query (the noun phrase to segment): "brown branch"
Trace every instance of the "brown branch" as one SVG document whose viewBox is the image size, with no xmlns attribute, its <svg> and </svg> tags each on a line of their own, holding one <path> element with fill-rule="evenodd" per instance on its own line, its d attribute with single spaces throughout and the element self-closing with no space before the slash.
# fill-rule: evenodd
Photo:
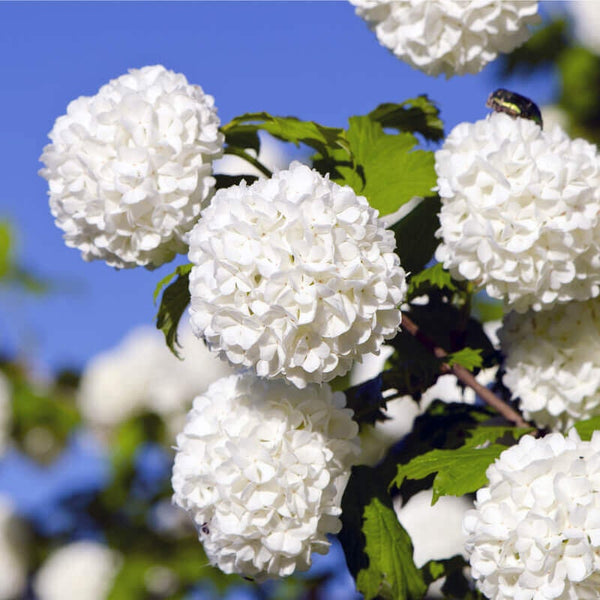
<svg viewBox="0 0 600 600">
<path fill-rule="evenodd" d="M 463 383 L 474 390 L 487 404 L 496 410 L 508 420 L 512 422 L 519 427 L 529 427 L 529 424 L 525 421 L 521 415 L 497 396 L 489 389 L 479 383 L 471 372 L 461 365 L 455 363 L 451 368 L 446 362 L 441 367 L 442 373 L 452 373 Z M 443 348 L 436 346 L 435 342 L 422 332 L 419 328 L 410 318 L 403 314 L 402 317 L 402 328 L 412 335 L 418 340 L 439 359 L 449 355 Z"/>
</svg>

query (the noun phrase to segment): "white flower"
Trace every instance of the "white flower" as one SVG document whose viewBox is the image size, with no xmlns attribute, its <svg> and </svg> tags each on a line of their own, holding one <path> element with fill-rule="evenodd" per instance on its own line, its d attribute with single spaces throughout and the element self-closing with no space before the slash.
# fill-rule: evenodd
<svg viewBox="0 0 600 600">
<path fill-rule="evenodd" d="M 34 579 L 34 589 L 38 600 L 104 600 L 108 597 L 119 569 L 121 561 L 120 555 L 103 544 L 92 541 L 78 541 L 59 548 L 51 553 L 42 565 Z"/>
<path fill-rule="evenodd" d="M 535 421 L 540 426 L 565 431 L 576 422 L 600 414 L 600 298 L 584 302 L 575 302 L 538 313 L 531 311 L 523 314 L 509 313 L 500 332 L 503 352 L 506 356 L 504 382 L 512 392 L 513 398 L 520 398 L 524 416 Z"/>
<path fill-rule="evenodd" d="M 0 496 L 0 600 L 15 600 L 23 597 L 26 583 L 27 571 L 25 533 L 22 523 L 16 516 L 11 502 L 6 496 Z"/>
<path fill-rule="evenodd" d="M 104 429 L 113 427 L 130 418 L 145 411 L 156 413 L 166 419 L 172 430 L 178 431 L 183 424 L 185 414 L 189 409 L 195 396 L 205 391 L 210 383 L 232 372 L 228 364 L 215 356 L 186 327 L 180 334 L 182 361 L 173 355 L 167 347 L 162 333 L 151 327 L 139 327 L 130 332 L 119 345 L 92 358 L 84 369 L 78 393 L 78 404 L 85 421 L 94 428 Z"/>
<path fill-rule="evenodd" d="M 491 600 L 590 600 L 598 598 L 600 582 L 600 432 L 595 432 L 591 442 L 581 441 L 573 429 L 567 438 L 557 433 L 538 439 L 524 435 L 518 444 L 504 451 L 486 473 L 490 484 L 478 491 L 474 509 L 466 514 L 463 524 L 467 536 L 466 549 L 469 555 L 472 573 L 480 590 Z"/>
<path fill-rule="evenodd" d="M 101 87 L 95 96 L 78 98 L 68 105 L 67 114 L 58 118 L 49 136 L 53 143 L 46 146 L 40 160 L 47 166 L 39 173 L 49 181 L 50 208 L 57 226 L 63 230 L 66 246 L 79 248 L 85 261 L 100 259 L 119 269 L 143 265 L 152 269 L 187 251 L 186 237 L 213 192 L 212 161 L 221 155 L 224 139 L 218 128 L 220 123 L 211 96 L 205 94 L 199 86 L 189 84 L 184 76 L 157 65 L 133 70 Z"/>
<path fill-rule="evenodd" d="M 600 294 L 600 163 L 595 146 L 581 139 L 571 140 L 559 127 L 547 132 L 530 120 L 511 117 L 501 113 L 493 113 L 488 118 L 474 123 L 461 123 L 450 133 L 442 149 L 436 152 L 436 168 L 442 205 L 438 235 L 442 240 L 435 256 L 455 277 L 472 281 L 494 298 L 502 299 L 512 308 L 522 313 L 530 307 L 539 310 L 573 300 L 586 300 Z"/>
<path fill-rule="evenodd" d="M 600 54 L 600 6 L 597 0 L 572 0 L 565 4 L 573 19 L 574 23 L 574 33 L 579 42 L 596 54 Z"/>
<path fill-rule="evenodd" d="M 539 23 L 536 0 L 349 0 L 356 8 L 356 13 L 364 19 L 374 31 L 380 43 L 409 65 L 433 76 L 443 73 L 448 77 L 478 72 L 501 53 L 510 52 L 527 40 L 530 34 L 528 26 Z"/>
<path fill-rule="evenodd" d="M 283 382 L 261 379 L 249 372 L 230 376 L 213 383 L 205 394 L 196 398 L 183 432 L 177 436 L 177 452 L 173 473 L 174 502 L 192 514 L 209 561 L 227 573 L 237 573 L 260 580 L 270 577 L 282 577 L 309 567 L 312 552 L 325 553 L 328 549 L 327 533 L 338 533 L 341 496 L 352 464 L 359 451 L 357 436 L 358 427 L 352 419 L 352 411 L 345 408 L 345 395 L 340 392 L 333 393 L 328 385 L 309 385 L 302 391 Z"/>
<path fill-rule="evenodd" d="M 403 505 L 400 495 L 394 501 L 394 508 L 400 522 L 410 536 L 413 544 L 414 551 L 413 556 L 415 564 L 419 567 L 431 560 L 440 560 L 464 553 L 465 534 L 462 529 L 462 520 L 467 510 L 472 509 L 473 503 L 466 497 L 443 496 L 432 506 L 432 490 L 428 489 L 419 492 L 410 498 L 407 503 Z"/>
<path fill-rule="evenodd" d="M 9 440 L 9 433 L 12 409 L 11 408 L 11 401 L 12 393 L 10 383 L 7 377 L 0 371 L 0 456 L 3 454 L 7 447 Z"/>
<path fill-rule="evenodd" d="M 320 383 L 346 373 L 355 359 L 369 352 L 378 352 L 383 341 L 397 333 L 401 319 L 399 307 L 406 291 L 405 274 L 394 251 L 394 234 L 386 229 L 364 197 L 358 196 L 347 186 L 341 187 L 308 167 L 294 161 L 288 170 L 278 172 L 270 179 L 219 190 L 191 233 L 189 259 L 195 265 L 190 273 L 191 323 L 196 334 L 205 338 L 210 348 L 237 365 L 255 368 L 259 376 L 270 378 L 285 377 L 300 388 L 311 382 Z"/>
</svg>

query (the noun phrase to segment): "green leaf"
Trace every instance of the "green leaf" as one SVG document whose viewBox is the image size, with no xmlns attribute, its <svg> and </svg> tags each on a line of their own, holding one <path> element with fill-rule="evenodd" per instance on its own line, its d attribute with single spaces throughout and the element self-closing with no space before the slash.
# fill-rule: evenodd
<svg viewBox="0 0 600 600">
<path fill-rule="evenodd" d="M 382 374 L 384 389 L 394 388 L 398 395 L 410 395 L 418 398 L 421 394 L 435 383 L 440 373 L 442 362 L 437 358 L 415 337 L 402 329 L 390 342 L 394 349 L 394 353 L 389 359 L 392 368 Z"/>
<path fill-rule="evenodd" d="M 361 193 L 366 196 L 370 204 L 379 211 L 381 215 L 392 213 L 415 196 L 429 196 L 437 181 L 434 169 L 434 157 L 432 152 L 414 149 L 417 143 L 416 137 L 409 133 L 387 135 L 380 124 L 365 117 L 350 117 L 350 125 L 346 134 L 352 155 L 364 174 L 365 185 Z"/>
<path fill-rule="evenodd" d="M 400 131 L 422 134 L 427 140 L 438 141 L 444 138 L 443 124 L 439 116 L 439 110 L 431 100 L 424 94 L 415 98 L 399 103 L 388 103 L 382 104 L 368 114 L 370 119 L 379 123 L 385 128 L 394 128 Z"/>
<path fill-rule="evenodd" d="M 4 277 L 10 270 L 12 263 L 11 251 L 12 241 L 12 231 L 8 222 L 4 221 L 0 221 L 0 279 Z"/>
<path fill-rule="evenodd" d="M 442 263 L 438 263 L 417 273 L 410 278 L 408 296 L 413 297 L 426 293 L 428 289 L 432 288 L 441 289 L 446 289 L 450 291 L 457 291 L 458 289 L 449 272 L 444 269 Z"/>
<path fill-rule="evenodd" d="M 231 129 L 225 131 L 225 142 L 227 147 L 233 147 L 241 149 L 251 149 L 258 155 L 260 148 L 260 140 L 256 126 L 252 125 L 238 125 L 240 126 L 229 128 Z"/>
<path fill-rule="evenodd" d="M 475 349 L 467 347 L 448 355 L 446 359 L 447 364 L 451 367 L 458 364 L 470 371 L 472 371 L 477 368 L 481 368 L 483 363 L 482 352 L 484 351 L 480 348 Z"/>
<path fill-rule="evenodd" d="M 574 426 L 580 436 L 582 440 L 590 440 L 592 436 L 595 431 L 600 430 L 600 417 L 593 417 L 593 418 L 578 422 Z"/>
<path fill-rule="evenodd" d="M 161 292 L 171 281 L 175 276 L 183 276 L 187 275 L 191 270 L 194 264 L 188 263 L 189 264 L 181 265 L 176 267 L 175 271 L 162 278 L 158 283 L 153 294 L 153 300 L 155 304 Z"/>
<path fill-rule="evenodd" d="M 502 320 L 504 313 L 504 309 L 502 301 L 491 299 L 481 292 L 473 297 L 472 306 L 472 314 L 483 323 Z"/>
<path fill-rule="evenodd" d="M 155 301 L 163 287 L 169 284 L 163 292 L 161 302 L 156 317 L 156 324 L 157 328 L 163 331 L 167 345 L 176 357 L 180 357 L 175 346 L 178 345 L 177 336 L 177 330 L 182 315 L 188 305 L 190 300 L 189 285 L 189 274 L 193 265 L 187 264 L 176 268 L 175 272 L 162 279 L 157 286 L 154 295 Z M 176 274 L 178 278 L 172 283 L 170 283 Z"/>
<path fill-rule="evenodd" d="M 513 444 L 517 441 L 524 435 L 534 432 L 536 428 L 517 428 L 513 426 L 497 426 L 481 425 L 476 428 L 469 430 L 464 446 L 474 448 L 495 443 L 500 443 L 508 446 Z"/>
<path fill-rule="evenodd" d="M 392 484 L 400 487 L 405 479 L 422 479 L 436 472 L 433 487 L 433 504 L 442 496 L 447 495 L 460 496 L 474 492 L 487 484 L 486 470 L 507 447 L 499 444 L 493 444 L 483 448 L 462 447 L 457 449 L 446 450 L 436 449 L 412 459 L 408 464 L 398 465 L 398 472 Z"/>
<path fill-rule="evenodd" d="M 511 445 L 522 436 L 534 430 L 530 428 L 520 428 L 501 426 L 489 426 L 481 425 L 468 431 L 468 437 L 462 447 L 451 449 L 436 449 L 417 456 L 405 464 L 398 465 L 396 475 L 391 485 L 399 488 L 405 479 L 419 480 L 436 473 L 433 484 L 433 504 L 440 496 L 447 495 L 461 496 L 475 491 L 487 484 L 486 470 L 493 461 L 506 449 L 507 445 L 495 442 L 504 441 Z"/>
<path fill-rule="evenodd" d="M 393 508 L 391 498 L 386 492 L 382 480 L 381 472 L 373 468 L 361 466 L 353 468 L 352 474 L 345 491 L 342 503 L 342 517 L 343 528 L 339 535 L 349 568 L 355 578 L 358 590 L 364 594 L 366 600 L 381 598 L 385 600 L 416 600 L 422 598 L 426 590 L 422 574 L 416 567 L 412 558 L 413 550 L 410 538 L 399 522 Z"/>
<path fill-rule="evenodd" d="M 416 273 L 422 270 L 431 259 L 439 243 L 434 234 L 439 227 L 438 213 L 442 207 L 438 196 L 427 196 L 412 210 L 403 218 L 391 227 L 396 239 L 396 252 L 400 257 L 402 266 L 408 273 Z M 450 275 L 444 276 L 441 267 L 434 274 L 438 279 L 451 282 Z M 411 280 L 411 288 L 415 285 Z"/>
<path fill-rule="evenodd" d="M 234 118 L 229 123 L 222 127 L 222 131 L 228 136 L 248 135 L 253 131 L 264 130 L 279 139 L 297 145 L 304 143 L 324 155 L 329 154 L 329 149 L 343 145 L 342 130 L 338 128 L 326 127 L 312 121 L 302 121 L 295 117 L 281 117 L 273 116 L 265 112 L 249 113 Z"/>
</svg>

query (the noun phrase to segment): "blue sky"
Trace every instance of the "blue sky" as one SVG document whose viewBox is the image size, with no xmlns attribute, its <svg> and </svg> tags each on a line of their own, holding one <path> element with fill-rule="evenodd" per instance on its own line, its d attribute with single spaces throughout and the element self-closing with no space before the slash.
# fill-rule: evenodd
<svg viewBox="0 0 600 600">
<path fill-rule="evenodd" d="M 93 95 L 101 85 L 134 67 L 159 63 L 186 76 L 214 96 L 222 123 L 241 113 L 261 110 L 308 119 L 335 126 L 343 126 L 350 115 L 365 113 L 382 102 L 401 101 L 425 92 L 440 105 L 447 132 L 460 121 L 483 118 L 487 95 L 498 86 L 509 87 L 544 104 L 552 99 L 554 80 L 547 76 L 526 80 L 501 81 L 494 63 L 478 75 L 436 80 L 410 68 L 383 49 L 348 2 L 67 2 L 0 2 L 0 71 L 3 83 L 0 98 L 0 178 L 0 217 L 8 217 L 19 230 L 19 254 L 22 264 L 55 283 L 55 292 L 40 299 L 0 295 L 0 351 L 18 353 L 54 368 L 66 366 L 81 367 L 94 353 L 116 344 L 133 325 L 152 322 L 156 310 L 151 295 L 158 280 L 173 269 L 173 263 L 153 272 L 142 269 L 117 271 L 100 262 L 85 263 L 76 250 L 65 247 L 48 209 L 45 181 L 37 175 L 40 155 L 55 118 L 64 113 L 68 102 L 80 95 Z"/>
</svg>

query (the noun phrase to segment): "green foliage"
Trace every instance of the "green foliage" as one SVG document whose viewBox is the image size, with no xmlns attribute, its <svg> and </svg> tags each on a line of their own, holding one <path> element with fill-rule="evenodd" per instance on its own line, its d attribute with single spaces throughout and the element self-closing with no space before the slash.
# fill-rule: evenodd
<svg viewBox="0 0 600 600">
<path fill-rule="evenodd" d="M 408 297 L 411 298 L 421 295 L 427 294 L 432 290 L 439 290 L 458 291 L 458 287 L 454 282 L 449 272 L 444 269 L 441 263 L 437 263 L 423 270 L 411 277 L 409 281 Z"/>
<path fill-rule="evenodd" d="M 558 105 L 569 115 L 572 135 L 586 137 L 596 142 L 600 139 L 600 57 L 583 47 L 573 47 L 564 50 L 557 63 L 561 81 L 561 90 Z"/>
<path fill-rule="evenodd" d="M 0 280 L 7 274 L 12 263 L 11 251 L 12 239 L 12 233 L 10 225 L 5 221 L 0 221 Z"/>
<path fill-rule="evenodd" d="M 396 251 L 400 257 L 402 266 L 408 273 L 417 273 L 423 270 L 426 264 L 430 262 L 437 246 L 438 242 L 434 235 L 439 226 L 438 214 L 441 208 L 441 204 L 438 196 L 426 196 L 418 205 L 399 221 L 390 228 L 394 231 L 396 242 Z M 422 275 L 421 284 L 425 281 Z M 410 285 L 413 286 L 412 279 Z"/>
<path fill-rule="evenodd" d="M 582 440 L 590 440 L 594 432 L 600 430 L 600 417 L 597 416 L 592 418 L 579 422 L 574 425 Z"/>
<path fill-rule="evenodd" d="M 385 128 L 393 128 L 401 131 L 421 134 L 425 139 L 436 142 L 442 140 L 444 136 L 443 124 L 439 116 L 439 109 L 425 94 L 401 103 L 383 103 L 367 115 L 370 119 L 379 123 Z"/>
<path fill-rule="evenodd" d="M 482 348 L 473 349 L 467 347 L 448 355 L 446 358 L 447 365 L 451 367 L 457 364 L 462 366 L 470 371 L 483 367 L 482 351 L 483 352 Z"/>
<path fill-rule="evenodd" d="M 382 104 L 367 115 L 350 117 L 347 130 L 320 125 L 312 121 L 303 121 L 295 117 L 277 117 L 264 112 L 246 114 L 235 118 L 223 127 L 227 144 L 225 152 L 242 157 L 269 176 L 269 172 L 246 150 L 259 151 L 258 131 L 262 130 L 285 142 L 305 145 L 315 150 L 314 167 L 330 176 L 333 181 L 353 188 L 356 193 L 366 196 L 372 206 L 383 215 L 394 212 L 414 196 L 429 196 L 436 181 L 433 152 L 416 149 L 418 141 L 414 134 L 421 134 L 425 139 L 437 141 L 443 136 L 443 130 L 437 107 L 425 95 L 397 104 Z M 424 229 L 414 244 L 426 241 Z M 398 132 L 390 135 L 384 129 L 393 129 Z"/>
<path fill-rule="evenodd" d="M 11 437 L 20 449 L 38 462 L 47 463 L 54 459 L 64 447 L 70 435 L 81 422 L 75 403 L 73 388 L 59 384 L 47 387 L 36 385 L 30 381 L 26 370 L 16 364 L 5 364 L 3 372 L 8 376 L 12 390 L 12 412 Z"/>
<path fill-rule="evenodd" d="M 427 389 L 435 383 L 441 371 L 442 361 L 436 357 L 413 336 L 404 330 L 403 330 L 389 343 L 394 347 L 394 352 L 389 361 L 391 369 L 383 373 L 383 389 L 396 389 L 398 396 L 410 395 L 417 398 Z"/>
<path fill-rule="evenodd" d="M 351 117 L 346 135 L 352 156 L 364 180 L 364 186 L 354 191 L 367 197 L 371 206 L 377 209 L 381 215 L 392 213 L 415 196 L 429 196 L 436 183 L 433 153 L 421 150 L 416 150 L 417 140 L 413 134 L 406 132 L 390 135 L 385 133 L 381 124 L 365 117 Z"/>
<path fill-rule="evenodd" d="M 22 266 L 18 264 L 15 258 L 15 235 L 13 229 L 8 221 L 4 220 L 0 220 L 0 285 L 15 287 L 29 293 L 40 295 L 49 291 L 50 287 L 49 282 L 41 278 Z"/>
<path fill-rule="evenodd" d="M 464 446 L 456 449 L 435 449 L 414 458 L 405 464 L 399 465 L 396 477 L 392 481 L 391 485 L 400 487 L 406 478 L 411 479 L 423 479 L 436 473 L 433 483 L 433 504 L 440 496 L 449 495 L 460 496 L 474 492 L 487 484 L 486 470 L 489 466 L 501 453 L 508 446 L 495 442 L 507 436 L 512 436 L 516 439 L 532 430 L 531 429 L 507 427 L 491 427 L 482 426 L 470 431 Z"/>
<path fill-rule="evenodd" d="M 450 450 L 440 450 L 436 449 L 426 454 L 417 457 L 407 464 L 399 466 L 397 476 L 392 483 L 400 488 L 405 478 L 414 479 L 423 479 L 437 472 L 433 484 L 433 504 L 440 496 L 449 495 L 460 496 L 473 492 L 486 485 L 487 479 L 485 474 L 488 467 L 500 454 L 507 447 L 497 444 L 493 444 L 487 447 L 477 449 L 468 447 Z"/>
<path fill-rule="evenodd" d="M 344 140 L 342 136 L 342 130 L 338 128 L 326 127 L 312 121 L 303 121 L 295 117 L 281 117 L 273 116 L 265 112 L 249 113 L 236 117 L 221 128 L 225 135 L 227 144 L 233 146 L 245 148 L 251 148 L 258 152 L 258 146 L 256 142 L 258 130 L 265 131 L 283 141 L 290 142 L 298 145 L 302 143 L 325 155 L 329 152 L 329 148 L 336 148 L 344 145 Z"/>
<path fill-rule="evenodd" d="M 343 528 L 339 535 L 350 571 L 355 578 L 357 587 L 367 600 L 378 598 L 386 600 L 416 600 L 422 598 L 426 590 L 422 574 L 416 567 L 412 558 L 413 550 L 409 536 L 400 524 L 395 514 L 390 497 L 386 492 L 380 470 L 368 467 L 355 467 L 346 488 L 342 503 L 342 517 Z"/>
<path fill-rule="evenodd" d="M 567 34 L 567 22 L 563 19 L 557 19 L 535 31 L 528 41 L 510 53 L 500 55 L 499 62 L 503 76 L 518 73 L 529 74 L 539 68 L 551 65 L 559 58 L 561 54 L 569 45 Z"/>
<path fill-rule="evenodd" d="M 480 350 L 482 361 L 481 366 L 486 368 L 497 364 L 498 358 L 496 351 L 484 331 L 481 323 L 469 315 L 470 297 L 468 293 L 463 292 L 462 304 L 454 305 L 446 293 L 433 290 L 430 290 L 428 304 L 424 305 L 410 305 L 410 309 L 407 314 L 419 327 L 421 333 L 436 346 L 441 348 L 449 354 L 453 354 L 465 348 Z M 423 340 L 419 343 L 424 344 Z"/>
<path fill-rule="evenodd" d="M 160 305 L 156 317 L 156 326 L 163 332 L 168 347 L 178 358 L 179 356 L 176 346 L 178 345 L 177 334 L 178 325 L 183 314 L 190 301 L 189 282 L 189 274 L 193 265 L 187 264 L 176 268 L 174 272 L 163 278 L 158 284 L 153 294 L 155 303 L 160 293 L 164 288 Z M 177 279 L 172 283 L 171 282 L 176 275 Z"/>
</svg>

